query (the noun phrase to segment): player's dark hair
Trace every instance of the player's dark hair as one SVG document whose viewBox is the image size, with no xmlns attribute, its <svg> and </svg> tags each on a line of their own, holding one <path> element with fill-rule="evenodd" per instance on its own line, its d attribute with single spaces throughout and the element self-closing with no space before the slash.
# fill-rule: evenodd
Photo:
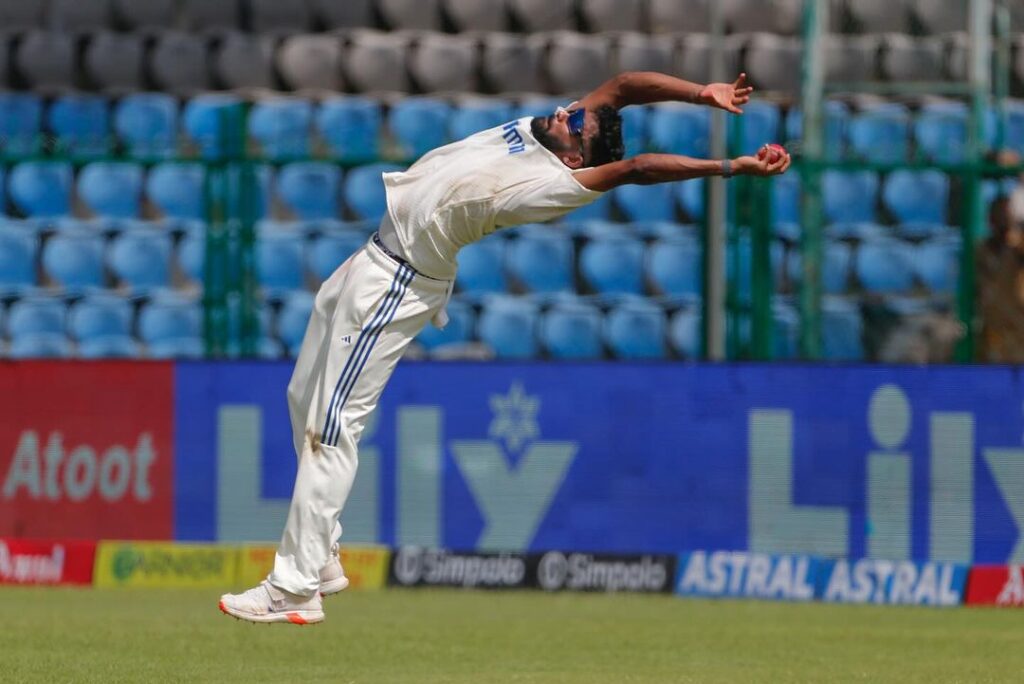
<svg viewBox="0 0 1024 684">
<path fill-rule="evenodd" d="M 607 105 L 600 107 L 595 113 L 599 123 L 598 131 L 590 138 L 591 152 L 590 166 L 597 166 L 621 160 L 625 153 L 622 132 L 622 118 L 618 111 L 612 106 Z"/>
</svg>

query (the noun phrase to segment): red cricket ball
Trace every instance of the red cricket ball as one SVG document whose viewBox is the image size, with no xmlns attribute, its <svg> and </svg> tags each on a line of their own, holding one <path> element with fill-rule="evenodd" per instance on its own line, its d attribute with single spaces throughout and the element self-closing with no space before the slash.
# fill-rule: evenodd
<svg viewBox="0 0 1024 684">
<path fill-rule="evenodd" d="M 758 152 L 757 156 L 759 160 L 764 160 L 767 155 L 768 158 L 768 162 L 773 164 L 787 154 L 787 153 L 784 147 L 775 143 L 764 145 Z"/>
</svg>

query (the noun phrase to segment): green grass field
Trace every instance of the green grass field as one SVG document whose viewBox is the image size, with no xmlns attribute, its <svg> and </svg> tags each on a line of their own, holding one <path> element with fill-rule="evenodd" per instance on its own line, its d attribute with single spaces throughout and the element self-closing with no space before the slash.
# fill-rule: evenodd
<svg viewBox="0 0 1024 684">
<path fill-rule="evenodd" d="M 660 596 L 601 595 L 395 590 L 344 594 L 327 600 L 327 621 L 317 626 L 251 625 L 235 621 L 216 610 L 216 592 L 188 590 L 127 590 L 3 589 L 0 598 L 0 681 L 21 684 L 32 682 L 240 682 L 376 684 L 391 683 L 469 683 L 794 682 L 1018 682 L 1024 680 L 1024 613 L 1014 611 L 877 607 L 691 600 Z"/>
</svg>

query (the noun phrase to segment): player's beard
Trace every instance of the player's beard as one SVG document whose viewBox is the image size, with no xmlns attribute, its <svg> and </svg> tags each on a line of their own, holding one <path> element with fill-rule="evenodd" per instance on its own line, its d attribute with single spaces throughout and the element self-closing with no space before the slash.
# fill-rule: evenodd
<svg viewBox="0 0 1024 684">
<path fill-rule="evenodd" d="M 561 148 L 560 144 L 548 132 L 551 116 L 546 117 L 534 117 L 531 121 L 530 125 L 532 134 L 539 143 L 549 150 L 555 152 L 559 151 Z"/>
</svg>

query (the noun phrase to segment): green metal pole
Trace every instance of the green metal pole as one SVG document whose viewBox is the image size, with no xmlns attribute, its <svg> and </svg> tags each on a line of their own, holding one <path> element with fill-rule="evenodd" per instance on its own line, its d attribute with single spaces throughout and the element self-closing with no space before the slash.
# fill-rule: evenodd
<svg viewBox="0 0 1024 684">
<path fill-rule="evenodd" d="M 751 283 L 752 293 L 751 310 L 752 346 L 753 358 L 760 360 L 768 360 L 772 358 L 772 298 L 774 289 L 771 262 L 772 179 L 757 178 L 751 180 L 751 214 L 750 218 L 751 244 Z"/>
<path fill-rule="evenodd" d="M 824 83 L 824 65 L 823 38 L 828 22 L 829 5 L 827 0 L 805 0 L 803 16 L 802 103 L 803 118 L 802 161 L 800 168 L 802 179 L 801 217 L 802 286 L 800 292 L 801 333 L 800 338 L 801 355 L 806 359 L 818 359 L 821 355 L 821 265 L 823 250 L 822 236 L 824 220 L 822 206 L 821 165 L 824 155 L 825 129 L 823 113 Z"/>
</svg>

